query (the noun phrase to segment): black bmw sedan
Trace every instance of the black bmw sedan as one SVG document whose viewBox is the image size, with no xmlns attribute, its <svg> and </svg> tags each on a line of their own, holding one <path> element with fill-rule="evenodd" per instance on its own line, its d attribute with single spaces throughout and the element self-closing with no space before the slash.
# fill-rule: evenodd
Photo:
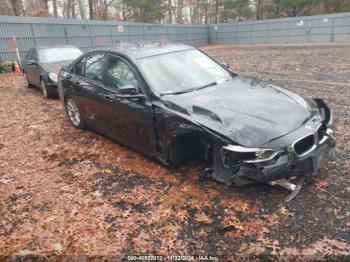
<svg viewBox="0 0 350 262">
<path fill-rule="evenodd" d="M 57 74 L 61 67 L 65 65 L 68 65 L 74 60 L 82 54 L 81 50 L 75 46 L 63 45 L 57 46 L 49 46 L 51 47 L 42 46 L 31 48 L 27 53 L 23 65 L 23 72 L 25 81 L 27 87 L 40 87 L 45 98 L 50 98 L 57 97 Z"/>
<path fill-rule="evenodd" d="M 95 51 L 86 54 L 67 67 L 63 67 L 58 76 L 60 98 L 64 105 L 69 120 L 74 127 L 81 128 L 89 127 L 111 138 L 161 162 L 174 168 L 190 160 L 202 160 L 208 164 L 211 176 L 218 181 L 240 185 L 250 181 L 265 182 L 283 178 L 297 177 L 321 168 L 326 162 L 329 151 L 335 146 L 333 119 L 331 111 L 322 99 L 306 99 L 288 90 L 267 82 L 239 76 L 198 49 L 186 45 L 176 44 L 145 44 L 143 45 L 120 45 L 114 48 Z"/>
</svg>

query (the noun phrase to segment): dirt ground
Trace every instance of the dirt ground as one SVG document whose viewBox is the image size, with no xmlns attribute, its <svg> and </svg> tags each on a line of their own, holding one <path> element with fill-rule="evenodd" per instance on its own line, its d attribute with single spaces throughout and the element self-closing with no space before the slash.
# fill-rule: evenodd
<svg viewBox="0 0 350 262">
<path fill-rule="evenodd" d="M 102 258 L 127 259 L 129 255 L 159 255 L 172 260 L 171 255 L 212 256 L 221 261 L 257 259 L 262 261 L 280 259 L 349 261 L 350 257 L 350 45 L 334 45 L 314 46 L 213 46 L 201 48 L 219 60 L 229 62 L 232 70 L 242 75 L 258 77 L 275 82 L 304 96 L 323 98 L 333 110 L 336 123 L 337 147 L 331 161 L 319 172 L 308 177 L 299 195 L 287 205 L 283 201 L 288 192 L 282 188 L 260 185 L 240 189 L 197 177 L 199 167 L 194 164 L 172 171 L 90 130 L 81 131 L 73 128 L 64 118 L 61 103 L 57 100 L 44 100 L 38 90 L 26 89 L 21 75 L 9 74 L 0 76 L 0 253 L 3 257 L 19 255 L 28 257 L 38 255 L 51 258 L 57 255 L 88 255 Z"/>
</svg>

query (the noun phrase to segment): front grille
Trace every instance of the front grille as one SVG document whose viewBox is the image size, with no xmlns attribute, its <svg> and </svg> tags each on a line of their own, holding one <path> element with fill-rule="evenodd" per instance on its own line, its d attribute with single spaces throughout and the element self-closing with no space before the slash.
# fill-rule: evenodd
<svg viewBox="0 0 350 262">
<path fill-rule="evenodd" d="M 294 144 L 294 149 L 297 155 L 302 155 L 312 149 L 314 145 L 315 141 L 314 135 L 312 134 L 311 134 L 307 136 L 298 141 Z"/>
</svg>

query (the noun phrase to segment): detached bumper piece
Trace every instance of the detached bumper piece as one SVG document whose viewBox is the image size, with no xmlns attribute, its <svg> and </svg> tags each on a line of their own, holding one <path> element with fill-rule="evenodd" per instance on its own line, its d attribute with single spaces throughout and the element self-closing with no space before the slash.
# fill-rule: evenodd
<svg viewBox="0 0 350 262">
<path fill-rule="evenodd" d="M 292 183 L 289 181 L 285 179 L 281 179 L 273 181 L 268 182 L 269 184 L 273 186 L 276 185 L 280 186 L 288 190 L 293 191 L 285 198 L 285 202 L 287 203 L 291 201 L 291 200 L 295 198 L 301 189 L 301 188 L 306 176 L 304 175 L 298 179 L 297 184 Z"/>
</svg>

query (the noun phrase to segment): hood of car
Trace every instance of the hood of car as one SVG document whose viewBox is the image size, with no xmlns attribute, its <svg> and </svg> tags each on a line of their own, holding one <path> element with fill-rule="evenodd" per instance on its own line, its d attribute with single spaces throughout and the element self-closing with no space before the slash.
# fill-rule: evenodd
<svg viewBox="0 0 350 262">
<path fill-rule="evenodd" d="M 47 72 L 57 73 L 62 66 L 67 66 L 74 60 L 63 60 L 65 61 L 61 61 L 46 63 L 40 63 L 41 67 Z"/>
<path fill-rule="evenodd" d="M 250 147 L 258 147 L 274 139 L 289 133 L 300 127 L 304 123 L 311 117 L 311 110 L 309 104 L 301 97 L 287 90 L 269 83 L 254 79 L 240 77 L 236 77 L 231 81 L 184 94 L 163 96 L 162 100 L 167 107 L 181 113 L 186 112 L 190 120 L 223 135 L 224 136 L 243 146 Z"/>
</svg>

